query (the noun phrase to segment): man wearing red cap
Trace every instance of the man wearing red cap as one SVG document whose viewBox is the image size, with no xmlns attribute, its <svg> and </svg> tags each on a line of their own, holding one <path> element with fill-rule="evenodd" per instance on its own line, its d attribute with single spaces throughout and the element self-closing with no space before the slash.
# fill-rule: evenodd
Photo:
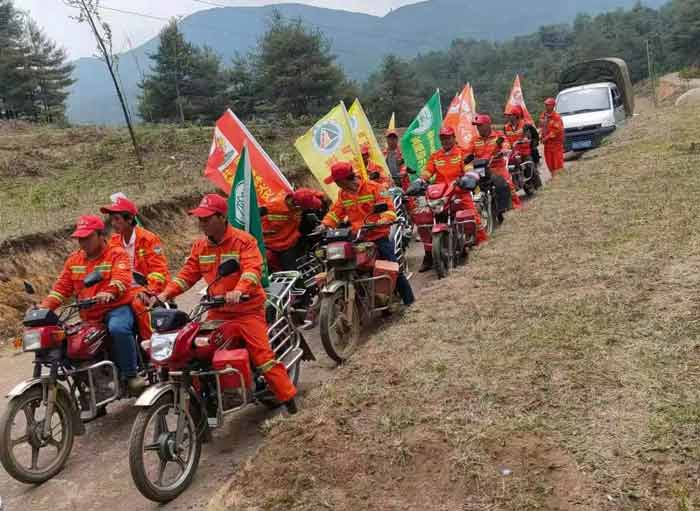
<svg viewBox="0 0 700 511">
<path fill-rule="evenodd" d="M 261 283 L 263 260 L 255 238 L 248 233 L 233 227 L 227 221 L 227 200 L 216 194 L 209 194 L 204 196 L 199 206 L 188 213 L 198 218 L 199 226 L 206 238 L 196 240 L 182 269 L 157 298 L 163 303 L 183 293 L 202 279 L 210 286 L 209 293 L 213 296 L 223 296 L 226 302 L 225 306 L 208 311 L 208 319 L 226 321 L 222 329 L 226 337 L 243 339 L 252 361 L 262 373 L 271 390 L 279 401 L 285 404 L 290 413 L 296 413 L 295 395 L 296 389 L 290 380 L 284 365 L 276 361 L 268 339 L 265 306 L 266 295 Z M 220 264 L 231 259 L 238 260 L 240 267 L 238 272 L 217 280 L 217 270 Z"/>
<path fill-rule="evenodd" d="M 456 143 L 456 135 L 454 129 L 444 125 L 440 130 L 439 135 L 442 147 L 431 155 L 421 179 L 427 182 L 434 177 L 436 183 L 450 184 L 463 175 L 465 170 L 464 160 L 466 155 Z M 419 272 L 425 272 L 431 269 L 433 265 L 432 256 L 432 238 L 431 229 L 426 227 L 419 227 L 418 231 L 424 245 L 424 258 Z M 463 209 L 474 211 L 478 228 L 477 243 L 486 241 L 488 237 L 485 231 L 481 227 L 480 217 L 473 202 L 470 192 L 459 193 Z"/>
<path fill-rule="evenodd" d="M 137 375 L 137 348 L 135 336 L 135 318 L 130 306 L 133 296 L 131 291 L 132 275 L 129 257 L 122 248 L 109 246 L 106 239 L 104 222 L 97 216 L 81 216 L 72 237 L 78 240 L 80 249 L 69 256 L 64 265 L 63 269 L 48 296 L 42 301 L 41 306 L 53 310 L 57 308 L 74 295 L 79 300 L 95 299 L 99 303 L 91 308 L 80 310 L 80 317 L 86 321 L 100 321 L 104 323 L 112 339 L 112 351 L 122 379 L 127 380 L 130 391 L 135 394 L 142 390 L 146 382 Z M 93 271 L 99 271 L 103 277 L 101 281 L 92 287 L 86 288 L 83 284 L 84 278 Z"/>
<path fill-rule="evenodd" d="M 510 150 L 511 147 L 503 132 L 493 130 L 490 116 L 483 114 L 478 114 L 472 123 L 477 127 L 478 137 L 475 137 L 465 151 L 466 155 L 472 156 L 476 159 L 481 159 L 490 160 L 490 169 L 493 174 L 499 176 L 505 180 L 511 191 L 512 202 L 513 208 L 518 209 L 521 207 L 521 201 L 507 167 L 507 161 L 503 152 Z"/>
<path fill-rule="evenodd" d="M 147 282 L 144 287 L 132 282 L 132 287 L 139 287 L 138 297 L 133 301 L 132 306 L 136 315 L 140 335 L 142 339 L 150 339 L 152 333 L 151 326 L 151 319 L 146 304 L 150 301 L 150 297 L 162 292 L 170 278 L 167 261 L 163 252 L 161 240 L 157 235 L 137 225 L 136 217 L 138 213 L 137 206 L 123 195 L 116 195 L 112 204 L 101 208 L 101 213 L 108 215 L 110 224 L 114 232 L 109 241 L 109 246 L 123 248 L 128 254 L 133 272 L 139 273 L 145 277 Z"/>
<path fill-rule="evenodd" d="M 393 186 L 392 179 L 387 175 L 382 167 L 371 160 L 370 156 L 371 156 L 370 146 L 364 143 L 361 147 L 361 152 L 363 160 L 369 179 L 381 185 L 382 189 L 385 190 Z"/>
<path fill-rule="evenodd" d="M 297 269 L 297 261 L 301 256 L 299 243 L 301 236 L 300 228 L 303 212 L 322 209 L 322 203 L 315 191 L 307 188 L 301 188 L 292 193 L 285 191 L 281 192 L 263 204 L 266 213 L 262 216 L 262 223 L 265 246 L 272 271 L 289 271 Z"/>
<path fill-rule="evenodd" d="M 350 222 L 352 230 L 356 233 L 367 223 L 388 224 L 393 223 L 397 218 L 392 201 L 383 195 L 379 184 L 369 181 L 359 180 L 350 162 L 337 162 L 331 168 L 331 175 L 323 181 L 329 184 L 334 182 L 340 189 L 337 199 L 323 220 L 321 229 L 334 228 L 342 221 L 346 219 Z M 390 227 L 388 226 L 366 231 L 364 238 L 367 241 L 374 241 L 381 259 L 396 263 L 395 245 L 389 238 Z M 400 273 L 397 280 L 397 290 L 405 305 L 411 305 L 415 299 L 409 282 L 404 274 Z M 388 210 L 378 215 L 372 213 L 374 205 L 383 203 L 387 205 Z"/>
<path fill-rule="evenodd" d="M 541 139 L 544 145 L 545 156 L 545 160 L 552 176 L 564 170 L 564 125 L 561 117 L 555 110 L 556 102 L 554 98 L 547 98 L 544 103 L 545 109 L 540 118 L 540 131 Z"/>
</svg>

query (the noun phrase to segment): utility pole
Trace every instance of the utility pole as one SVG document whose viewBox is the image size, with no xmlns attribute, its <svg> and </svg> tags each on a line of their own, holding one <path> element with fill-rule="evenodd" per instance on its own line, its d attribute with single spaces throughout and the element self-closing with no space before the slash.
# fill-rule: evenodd
<svg viewBox="0 0 700 511">
<path fill-rule="evenodd" d="M 99 31 L 95 22 L 91 8 L 97 10 L 99 2 L 91 2 L 89 7 L 86 3 L 86 0 L 66 0 L 67 5 L 79 8 L 81 12 L 78 22 L 86 20 L 90 26 L 111 76 L 123 113 L 131 139 L 137 161 L 139 166 L 143 166 L 143 162 L 127 106 L 125 98 L 123 94 L 116 75 L 111 50 L 111 34 L 108 27 L 104 22 L 102 25 L 106 32 L 110 48 L 108 49 L 105 40 Z"/>
<path fill-rule="evenodd" d="M 648 66 L 649 79 L 652 91 L 652 96 L 653 104 L 656 109 L 657 103 L 656 86 L 655 75 L 653 68 L 653 57 L 651 45 L 649 38 L 646 41 L 646 46 Z"/>
</svg>

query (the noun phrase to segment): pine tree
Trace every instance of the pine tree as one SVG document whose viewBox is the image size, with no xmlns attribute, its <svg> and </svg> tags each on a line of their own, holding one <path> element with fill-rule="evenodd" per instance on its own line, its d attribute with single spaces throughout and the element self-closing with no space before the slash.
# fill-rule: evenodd
<svg viewBox="0 0 700 511">
<path fill-rule="evenodd" d="M 0 0 L 0 114 L 5 118 L 16 118 L 22 115 L 22 111 L 29 89 L 26 80 L 27 59 L 28 49 L 23 45 L 22 36 L 22 22 L 20 14 L 15 10 L 11 0 Z"/>
<path fill-rule="evenodd" d="M 394 55 L 389 55 L 384 58 L 379 71 L 370 76 L 364 91 L 367 98 L 367 105 L 368 115 L 375 121 L 383 125 L 388 120 L 392 113 L 396 113 L 397 125 L 407 125 L 416 113 L 420 109 L 425 98 L 418 89 L 416 85 L 416 76 L 412 66 Z"/>
<path fill-rule="evenodd" d="M 291 21 L 284 19 L 279 12 L 275 11 L 271 19 L 269 28 L 260 41 L 255 59 L 256 79 L 256 87 L 263 102 L 263 110 L 268 110 L 277 114 L 290 114 L 295 117 L 327 111 L 338 99 L 338 91 L 345 82 L 344 72 L 335 63 L 335 57 L 330 52 L 330 44 L 320 31 L 307 28 L 299 19 Z"/>
</svg>

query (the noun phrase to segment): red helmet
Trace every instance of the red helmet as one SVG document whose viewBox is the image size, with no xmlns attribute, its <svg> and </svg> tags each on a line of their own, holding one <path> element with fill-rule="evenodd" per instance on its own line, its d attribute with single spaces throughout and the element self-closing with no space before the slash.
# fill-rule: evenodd
<svg viewBox="0 0 700 511">
<path fill-rule="evenodd" d="M 505 113 L 507 115 L 511 115 L 516 116 L 521 118 L 524 117 L 524 113 L 523 108 L 519 105 L 514 105 L 507 109 Z"/>
<path fill-rule="evenodd" d="M 444 137 L 455 136 L 455 132 L 453 128 L 448 126 L 444 126 L 439 130 L 439 135 L 440 137 Z"/>
<path fill-rule="evenodd" d="M 491 125 L 492 123 L 491 117 L 485 114 L 479 114 L 474 118 L 473 125 L 477 126 L 484 125 Z"/>
<path fill-rule="evenodd" d="M 544 104 L 547 106 L 554 106 L 556 105 L 556 101 L 555 99 L 550 97 L 550 98 L 545 99 Z"/>
</svg>

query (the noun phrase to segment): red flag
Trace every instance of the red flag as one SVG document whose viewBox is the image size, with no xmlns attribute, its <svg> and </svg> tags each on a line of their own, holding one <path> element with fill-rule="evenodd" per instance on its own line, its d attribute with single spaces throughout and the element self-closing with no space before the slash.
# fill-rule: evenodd
<svg viewBox="0 0 700 511">
<path fill-rule="evenodd" d="M 448 126 L 453 128 L 456 134 L 456 139 L 459 146 L 463 148 L 467 148 L 472 140 L 476 135 L 476 130 L 472 123 L 474 116 L 474 111 L 472 105 L 472 100 L 473 96 L 470 86 L 466 85 L 461 94 L 455 97 L 449 107 L 443 123 L 443 125 Z"/>
<path fill-rule="evenodd" d="M 205 170 L 205 177 L 226 193 L 230 193 L 231 185 L 235 177 L 242 148 L 246 144 L 254 176 L 256 192 L 259 203 L 263 203 L 272 196 L 282 191 L 293 191 L 292 187 L 281 171 L 263 149 L 244 125 L 231 110 L 227 110 L 225 114 L 217 121 L 213 141 Z"/>
<path fill-rule="evenodd" d="M 520 81 L 519 75 L 516 75 L 512 88 L 507 100 L 506 106 L 504 111 L 507 112 L 512 106 L 519 105 L 523 108 L 524 116 L 525 121 L 529 124 L 534 125 L 532 117 L 527 108 L 525 104 L 524 98 Z"/>
</svg>

